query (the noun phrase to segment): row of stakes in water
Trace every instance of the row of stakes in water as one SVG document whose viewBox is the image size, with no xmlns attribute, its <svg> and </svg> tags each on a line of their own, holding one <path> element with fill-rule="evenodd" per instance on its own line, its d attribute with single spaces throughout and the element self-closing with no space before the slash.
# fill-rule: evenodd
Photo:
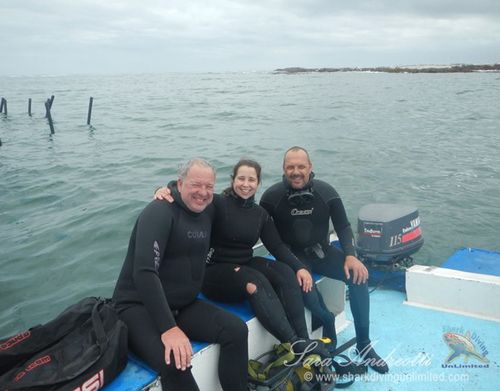
<svg viewBox="0 0 500 391">
<path fill-rule="evenodd" d="M 45 101 L 46 114 L 45 116 L 48 120 L 49 126 L 52 134 L 56 133 L 55 132 L 51 112 L 52 105 L 54 101 L 55 96 L 53 95 Z M 5 114 L 5 117 L 8 113 L 7 108 L 7 100 L 2 96 L 0 103 L 0 114 Z M 87 121 L 87 125 L 90 125 L 91 116 L 93 103 L 93 97 L 90 97 L 88 110 Z M 28 104 L 28 115 L 31 116 L 32 99 L 29 97 Z M 0 138 L 0 146 L 3 144 Z"/>
</svg>

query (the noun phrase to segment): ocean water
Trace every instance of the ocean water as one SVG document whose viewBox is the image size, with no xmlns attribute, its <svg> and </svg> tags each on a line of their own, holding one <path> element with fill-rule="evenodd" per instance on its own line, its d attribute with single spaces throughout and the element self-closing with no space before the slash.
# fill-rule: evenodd
<svg viewBox="0 0 500 391">
<path fill-rule="evenodd" d="M 138 214 L 151 198 L 155 188 L 174 178 L 179 163 L 197 155 L 210 159 L 218 169 L 218 191 L 228 185 L 231 166 L 241 157 L 255 158 L 262 163 L 264 172 L 261 192 L 280 178 L 283 152 L 292 145 L 302 145 L 310 151 L 316 176 L 331 183 L 341 195 L 355 230 L 358 210 L 367 203 L 379 202 L 412 204 L 419 208 L 425 245 L 414 257 L 417 263 L 439 265 L 458 248 L 471 246 L 500 251 L 500 152 L 500 73 L 448 74 L 394 74 L 354 72 L 286 75 L 269 73 L 151 74 L 147 75 L 0 77 L 0 95 L 8 100 L 8 115 L 0 114 L 0 312 L 0 338 L 48 320 L 81 297 L 92 295 L 110 296 L 123 261 L 132 227 Z M 52 113 L 56 132 L 52 136 L 45 116 L 44 101 L 54 94 Z M 94 97 L 92 125 L 86 126 L 88 99 Z M 28 97 L 33 99 L 32 117 L 27 116 Z"/>
</svg>

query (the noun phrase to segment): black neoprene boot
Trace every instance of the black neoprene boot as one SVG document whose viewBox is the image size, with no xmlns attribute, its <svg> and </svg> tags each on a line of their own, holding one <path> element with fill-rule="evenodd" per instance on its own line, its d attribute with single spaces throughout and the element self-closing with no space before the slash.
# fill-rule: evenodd
<svg viewBox="0 0 500 391">
<path fill-rule="evenodd" d="M 386 374 L 389 370 L 388 364 L 376 353 L 372 345 L 369 344 L 361 347 L 358 345 L 357 350 L 358 355 L 361 360 L 362 365 L 368 366 L 380 374 Z"/>
</svg>

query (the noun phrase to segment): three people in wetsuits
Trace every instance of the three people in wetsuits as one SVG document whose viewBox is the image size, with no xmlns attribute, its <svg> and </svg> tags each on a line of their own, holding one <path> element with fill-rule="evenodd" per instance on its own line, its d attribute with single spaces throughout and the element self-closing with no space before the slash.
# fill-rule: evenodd
<svg viewBox="0 0 500 391">
<path fill-rule="evenodd" d="M 316 352 L 324 356 L 330 355 L 321 341 L 311 341 L 308 336 L 301 290 L 310 291 L 313 284 L 311 275 L 304 266 L 281 240 L 272 220 L 264 208 L 255 203 L 255 194 L 261 181 L 261 166 L 253 160 L 244 159 L 239 161 L 234 167 L 230 186 L 220 195 L 214 194 L 215 217 L 212 232 L 211 247 L 207 260 L 207 268 L 202 291 L 210 299 L 225 302 L 237 302 L 247 299 L 262 325 L 281 342 L 290 342 L 296 354 Z M 277 261 L 253 256 L 253 247 L 260 239 Z M 158 199 L 163 194 L 168 198 L 167 189 L 159 192 Z"/>
<path fill-rule="evenodd" d="M 388 365 L 376 353 L 369 337 L 369 299 L 367 286 L 368 270 L 356 257 L 353 234 L 340 197 L 329 184 L 315 179 L 307 150 L 294 146 L 285 155 L 283 180 L 270 188 L 263 195 L 260 206 L 255 203 L 254 196 L 260 181 L 260 167 L 255 161 L 241 160 L 234 168 L 231 186 L 220 195 L 213 195 L 215 172 L 205 161 L 196 160 L 187 166 L 170 190 L 174 203 L 154 201 L 146 207 L 139 217 L 133 230 L 126 259 L 113 296 L 121 316 L 129 327 L 131 349 L 162 375 L 162 383 L 165 388 L 196 390 L 197 385 L 190 372 L 191 347 L 189 338 L 220 343 L 219 378 L 224 391 L 246 389 L 247 327 L 239 318 L 195 298 L 201 288 L 208 297 L 223 301 L 233 301 L 248 298 L 260 322 L 282 342 L 294 342 L 295 351 L 310 347 L 305 323 L 301 290 L 307 307 L 322 321 L 326 335 L 336 339 L 333 314 L 329 312 L 313 283 L 309 270 L 346 282 L 348 286 L 357 339 L 357 348 L 367 364 L 380 373 L 388 372 Z M 260 237 L 277 262 L 253 256 L 252 247 Z M 342 250 L 331 247 L 327 241 L 330 218 L 339 237 Z M 324 346 L 315 342 L 318 352 L 324 353 Z"/>
</svg>

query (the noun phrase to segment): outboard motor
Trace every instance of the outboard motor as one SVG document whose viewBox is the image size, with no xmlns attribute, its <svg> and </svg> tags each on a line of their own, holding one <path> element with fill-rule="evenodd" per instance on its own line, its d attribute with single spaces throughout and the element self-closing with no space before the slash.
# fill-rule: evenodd
<svg viewBox="0 0 500 391">
<path fill-rule="evenodd" d="M 418 251 L 422 246 L 424 242 L 420 225 L 420 220 L 417 208 L 411 206 L 395 204 L 369 204 L 362 207 L 359 212 L 358 221 L 358 233 L 356 249 L 358 253 L 358 257 L 366 263 L 376 266 L 402 266 L 406 267 L 412 265 L 412 260 L 411 255 Z"/>
</svg>

